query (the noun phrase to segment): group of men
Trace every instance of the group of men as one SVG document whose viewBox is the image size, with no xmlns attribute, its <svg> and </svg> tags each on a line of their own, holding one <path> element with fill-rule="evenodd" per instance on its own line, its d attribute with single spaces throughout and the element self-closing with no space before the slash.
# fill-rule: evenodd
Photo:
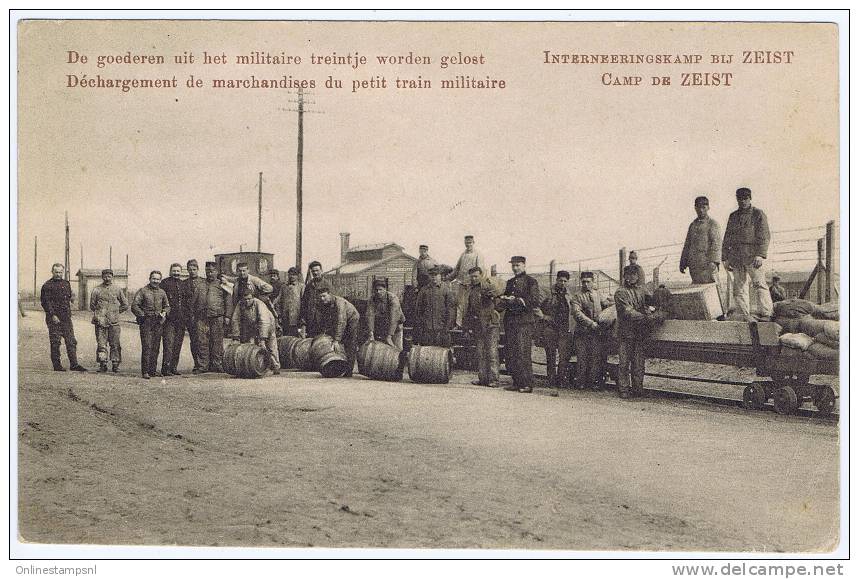
<svg viewBox="0 0 859 579">
<path fill-rule="evenodd" d="M 237 264 L 237 278 L 220 273 L 215 262 L 205 262 L 205 277 L 201 279 L 196 259 L 186 263 L 187 279 L 182 279 L 182 265 L 174 263 L 166 280 L 155 270 L 129 304 L 124 292 L 113 284 L 113 271 L 102 271 L 103 283 L 92 291 L 90 302 L 97 341 L 99 372 L 118 371 L 121 362 L 120 315 L 130 309 L 140 325 L 142 377 L 180 375 L 177 367 L 185 333 L 189 335 L 194 374 L 223 371 L 224 336 L 257 343 L 268 351 L 272 372 L 279 373 L 277 337 L 330 335 L 354 365 L 362 320 L 367 340 L 379 340 L 402 351 L 404 315 L 398 297 L 376 279 L 363 318 L 349 301 L 335 294 L 318 261 L 310 262 L 307 282 L 301 282 L 299 269 L 291 267 L 284 283 L 275 269 L 267 281 L 250 274 L 247 263 Z M 619 382 L 621 396 L 628 397 L 640 392 L 644 369 L 644 342 L 650 330 L 665 316 L 656 310 L 644 285 L 644 273 L 632 251 L 629 265 L 624 268 L 622 285 L 611 299 L 594 289 L 594 273 L 581 272 L 579 290 L 569 291 L 570 272 L 559 271 L 549 297 L 541 301 L 537 280 L 526 273 L 526 257 L 514 256 L 509 260 L 513 274 L 503 289 L 485 269 L 485 261 L 476 249 L 473 235 L 464 236 L 465 250 L 453 268 L 445 268 L 430 257 L 427 245 L 421 245 L 413 276 L 417 289 L 414 336 L 415 344 L 451 347 L 450 329 L 460 328 L 474 338 L 478 368 L 477 385 L 499 386 L 498 342 L 502 322 L 505 335 L 505 361 L 513 380 L 505 389 L 531 393 L 533 386 L 531 351 L 538 322 L 542 325 L 550 383 L 565 386 L 571 356 L 577 354 L 575 385 L 580 388 L 600 388 L 604 370 L 606 337 L 598 321 L 601 311 L 613 305 L 616 309 L 620 365 Z M 689 226 L 680 262 L 681 273 L 688 269 L 693 283 L 715 283 L 720 264 L 734 275 L 733 293 L 738 313 L 749 318 L 748 279 L 753 283 L 764 317 L 772 313 L 772 300 L 762 272 L 770 237 L 765 213 L 751 205 L 751 190 L 742 187 L 735 192 L 739 208 L 730 215 L 723 240 L 717 223 L 708 216 L 709 202 L 706 197 L 695 198 L 696 219 Z M 60 264 L 55 264 L 42 292 L 54 369 L 61 370 L 59 343 L 65 339 L 71 370 L 87 371 L 78 363 L 70 314 L 71 289 Z M 164 346 L 160 373 L 157 363 L 160 347 Z M 443 281 L 457 282 L 453 291 Z"/>
</svg>

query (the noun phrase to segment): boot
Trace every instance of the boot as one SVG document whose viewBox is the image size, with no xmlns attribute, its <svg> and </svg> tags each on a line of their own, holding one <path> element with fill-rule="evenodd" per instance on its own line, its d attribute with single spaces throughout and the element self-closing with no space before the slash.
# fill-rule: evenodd
<svg viewBox="0 0 859 579">
<path fill-rule="evenodd" d="M 105 373 L 109 370 L 107 370 L 107 365 L 105 362 L 101 362 L 99 365 L 99 373 Z"/>
</svg>

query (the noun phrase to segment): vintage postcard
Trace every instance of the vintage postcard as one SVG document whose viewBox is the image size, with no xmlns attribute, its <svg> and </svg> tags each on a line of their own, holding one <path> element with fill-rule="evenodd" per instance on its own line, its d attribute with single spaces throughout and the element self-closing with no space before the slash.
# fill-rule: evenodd
<svg viewBox="0 0 859 579">
<path fill-rule="evenodd" d="M 362 21 L 126 19 L 107 12 L 104 19 L 22 18 L 16 28 L 17 387 L 14 392 L 17 538 L 22 545 L 437 549 L 511 549 L 523 552 L 830 554 L 843 542 L 840 426 L 846 413 L 841 374 L 841 234 L 840 30 L 837 22 L 721 22 L 541 21 Z"/>
</svg>

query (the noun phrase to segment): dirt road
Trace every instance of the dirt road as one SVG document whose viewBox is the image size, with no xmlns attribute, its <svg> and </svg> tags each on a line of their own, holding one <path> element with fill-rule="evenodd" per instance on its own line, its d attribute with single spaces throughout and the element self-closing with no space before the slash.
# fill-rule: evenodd
<svg viewBox="0 0 859 579">
<path fill-rule="evenodd" d="M 255 381 L 211 375 L 145 381 L 137 377 L 139 344 L 134 325 L 123 327 L 124 367 L 120 376 L 50 372 L 43 319 L 31 315 L 21 321 L 19 390 L 19 528 L 25 541 L 69 543 L 363 547 L 398 547 L 788 551 L 830 550 L 838 544 L 838 425 L 809 419 L 661 399 L 624 402 L 609 393 L 561 392 L 559 398 L 472 387 L 464 374 L 449 386 L 380 383 L 361 378 L 325 380 L 317 375 L 288 373 Z M 94 358 L 91 327 L 83 320 L 76 328 L 84 363 Z"/>
</svg>

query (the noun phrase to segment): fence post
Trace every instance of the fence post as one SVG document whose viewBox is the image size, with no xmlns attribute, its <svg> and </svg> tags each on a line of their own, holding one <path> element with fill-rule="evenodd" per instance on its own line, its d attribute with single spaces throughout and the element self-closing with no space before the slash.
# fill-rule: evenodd
<svg viewBox="0 0 859 579">
<path fill-rule="evenodd" d="M 550 289 L 553 286 L 556 273 L 556 260 L 552 259 L 549 264 L 549 285 Z"/>
<path fill-rule="evenodd" d="M 725 273 L 726 285 L 726 289 L 725 293 L 726 297 L 726 305 L 725 309 L 726 313 L 731 311 L 731 302 L 733 295 L 733 274 L 726 270 Z"/>
<path fill-rule="evenodd" d="M 659 286 L 659 272 L 660 268 L 658 266 L 653 268 L 653 278 L 652 276 L 653 284 L 653 288 L 654 290 L 658 288 Z"/>
<path fill-rule="evenodd" d="M 824 247 L 824 238 L 819 238 L 817 241 L 817 249 L 818 259 L 816 279 L 817 281 L 817 300 L 818 304 L 822 304 L 824 301 L 824 292 L 828 293 L 828 285 L 824 289 L 824 269 L 825 267 L 824 262 L 825 258 Z M 825 276 L 828 283 L 829 273 L 827 269 Z"/>
<path fill-rule="evenodd" d="M 619 285 L 623 285 L 623 270 L 626 264 L 627 260 L 627 251 L 626 247 L 622 247 L 619 251 L 619 275 L 618 279 L 619 281 Z"/>
<path fill-rule="evenodd" d="M 490 270 L 490 276 L 493 277 L 497 276 L 497 266 L 496 264 L 492 264 Z"/>
<path fill-rule="evenodd" d="M 829 302 L 832 297 L 832 276 L 833 258 L 834 226 L 834 221 L 829 221 L 826 225 L 826 238 L 825 271 L 825 302 Z"/>
</svg>

